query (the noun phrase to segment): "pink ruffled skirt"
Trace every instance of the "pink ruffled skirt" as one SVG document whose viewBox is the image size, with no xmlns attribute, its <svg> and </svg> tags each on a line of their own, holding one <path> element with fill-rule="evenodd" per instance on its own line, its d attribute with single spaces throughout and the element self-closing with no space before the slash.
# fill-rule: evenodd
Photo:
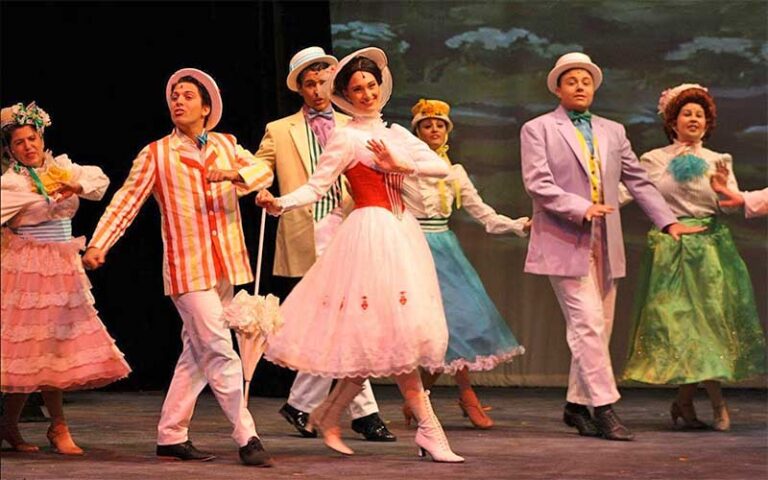
<svg viewBox="0 0 768 480">
<path fill-rule="evenodd" d="M 131 371 L 122 354 L 98 317 L 90 291 L 91 285 L 83 269 L 79 253 L 84 248 L 85 238 L 81 237 L 65 242 L 43 242 L 7 232 L 3 233 L 0 285 L 0 305 L 1 309 L 0 334 L 0 392 L 25 393 L 49 389 L 74 390 L 100 387 L 126 377 Z"/>
</svg>

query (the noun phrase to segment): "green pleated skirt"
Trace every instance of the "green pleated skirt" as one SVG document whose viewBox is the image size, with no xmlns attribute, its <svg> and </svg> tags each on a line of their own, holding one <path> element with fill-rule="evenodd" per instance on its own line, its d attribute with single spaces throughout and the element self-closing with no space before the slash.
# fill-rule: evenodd
<svg viewBox="0 0 768 480">
<path fill-rule="evenodd" d="M 738 381 L 766 372 L 765 338 L 757 312 L 752 284 L 745 264 L 738 252 L 728 228 L 713 217 L 699 219 L 689 218 L 679 219 L 685 225 L 706 226 L 708 230 L 700 234 L 684 235 L 679 242 L 654 228 L 648 233 L 647 248 L 642 263 L 633 312 L 634 322 L 623 379 L 653 384 L 679 384 L 694 383 L 706 380 Z"/>
</svg>

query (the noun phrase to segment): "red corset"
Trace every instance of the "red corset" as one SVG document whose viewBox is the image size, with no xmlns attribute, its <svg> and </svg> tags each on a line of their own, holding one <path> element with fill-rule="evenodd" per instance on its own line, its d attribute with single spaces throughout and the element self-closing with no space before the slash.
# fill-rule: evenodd
<svg viewBox="0 0 768 480">
<path fill-rule="evenodd" d="M 351 184 L 351 193 L 355 203 L 355 208 L 361 208 L 375 206 L 387 209 L 398 215 L 403 212 L 404 207 L 400 193 L 402 185 L 403 175 L 398 174 L 379 172 L 358 162 L 355 166 L 346 171 L 345 175 Z"/>
</svg>

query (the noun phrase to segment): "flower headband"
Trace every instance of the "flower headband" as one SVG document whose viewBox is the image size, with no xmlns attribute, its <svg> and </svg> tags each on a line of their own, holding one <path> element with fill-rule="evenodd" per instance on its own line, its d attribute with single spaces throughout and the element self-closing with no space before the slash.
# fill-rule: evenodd
<svg viewBox="0 0 768 480">
<path fill-rule="evenodd" d="M 21 126 L 26 125 L 33 125 L 40 134 L 44 133 L 44 128 L 51 125 L 52 123 L 49 115 L 33 101 L 25 107 L 22 103 L 17 103 L 11 107 L 3 108 L 0 122 L 0 128 L 4 128 L 8 126 L 15 125 Z"/>
<path fill-rule="evenodd" d="M 660 96 L 658 104 L 658 113 L 663 119 L 665 115 L 666 109 L 679 94 L 684 91 L 690 89 L 699 89 L 708 93 L 708 89 L 698 84 L 685 83 L 663 91 Z"/>
</svg>

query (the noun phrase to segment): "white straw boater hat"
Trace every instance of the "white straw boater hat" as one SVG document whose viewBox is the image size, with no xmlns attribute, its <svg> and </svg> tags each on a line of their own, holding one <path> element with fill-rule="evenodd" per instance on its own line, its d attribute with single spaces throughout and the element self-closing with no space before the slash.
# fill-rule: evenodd
<svg viewBox="0 0 768 480">
<path fill-rule="evenodd" d="M 352 60 L 356 57 L 364 57 L 374 62 L 380 68 L 382 75 L 382 79 L 380 87 L 380 97 L 379 112 L 382 110 L 390 98 L 392 93 L 393 82 L 386 55 L 380 48 L 374 47 L 367 47 L 349 54 L 340 61 L 337 67 L 325 85 L 330 92 L 331 101 L 337 106 L 350 114 L 365 115 L 367 112 L 360 112 L 341 94 L 335 93 L 333 87 L 338 73 Z"/>
<path fill-rule="evenodd" d="M 299 75 L 302 71 L 313 63 L 324 62 L 332 66 L 338 65 L 338 61 L 334 56 L 326 54 L 322 47 L 313 46 L 304 49 L 296 53 L 289 62 L 289 72 L 286 81 L 288 88 L 294 92 L 298 92 L 299 88 L 297 81 Z"/>
<path fill-rule="evenodd" d="M 593 63 L 589 56 L 580 52 L 572 52 L 563 55 L 558 59 L 554 67 L 549 73 L 547 79 L 547 86 L 550 92 L 556 94 L 558 79 L 562 74 L 568 70 L 578 68 L 585 69 L 591 74 L 594 84 L 594 89 L 597 90 L 602 82 L 603 77 L 601 69 L 597 65 Z"/>
<path fill-rule="evenodd" d="M 211 76 L 200 70 L 193 68 L 183 68 L 174 73 L 168 80 L 166 88 L 166 99 L 170 110 L 171 106 L 171 96 L 173 87 L 183 76 L 191 76 L 200 82 L 207 90 L 211 100 L 211 111 L 206 122 L 205 129 L 209 131 L 213 130 L 219 122 L 222 116 L 223 104 L 219 88 L 214 80 Z"/>
</svg>

